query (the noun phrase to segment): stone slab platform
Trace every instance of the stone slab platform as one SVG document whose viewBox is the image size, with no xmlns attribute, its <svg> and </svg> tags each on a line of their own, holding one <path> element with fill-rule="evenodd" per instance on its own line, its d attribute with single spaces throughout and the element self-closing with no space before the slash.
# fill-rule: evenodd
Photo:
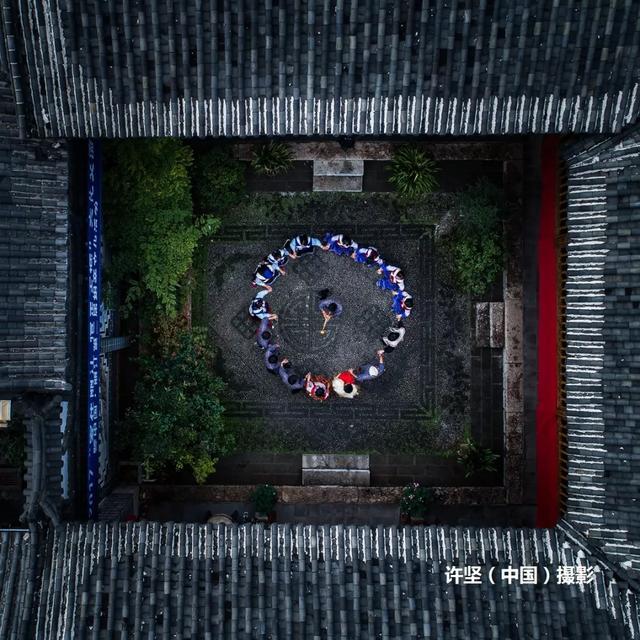
<svg viewBox="0 0 640 640">
<path fill-rule="evenodd" d="M 369 470 L 370 462 L 369 455 L 333 454 L 302 454 L 302 469 L 344 469 Z"/>
</svg>

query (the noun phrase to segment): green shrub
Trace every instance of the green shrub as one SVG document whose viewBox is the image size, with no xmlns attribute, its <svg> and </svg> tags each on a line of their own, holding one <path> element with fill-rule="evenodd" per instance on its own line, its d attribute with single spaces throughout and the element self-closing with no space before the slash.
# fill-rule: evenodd
<svg viewBox="0 0 640 640">
<path fill-rule="evenodd" d="M 241 162 L 231 156 L 226 148 L 215 148 L 198 155 L 196 159 L 193 178 L 194 196 L 196 211 L 202 215 L 222 215 L 241 201 L 246 190 L 245 183 L 244 168 Z"/>
<path fill-rule="evenodd" d="M 251 164 L 253 168 L 257 173 L 270 176 L 278 175 L 287 171 L 290 167 L 292 163 L 293 157 L 292 153 L 286 144 L 274 141 L 270 141 L 269 143 L 257 146 L 254 150 Z"/>
<path fill-rule="evenodd" d="M 172 317 L 176 315 L 177 292 L 191 264 L 193 252 L 200 238 L 215 231 L 219 222 L 211 217 L 194 221 L 191 194 L 190 168 L 192 163 L 192 150 L 179 140 L 169 139 L 127 141 L 106 146 L 105 195 L 104 199 L 106 235 L 112 251 L 112 261 L 106 273 L 110 282 L 124 285 L 124 298 L 123 313 L 127 314 L 141 299 L 155 311 Z"/>
<path fill-rule="evenodd" d="M 158 207 L 170 209 L 181 208 L 191 208 L 191 185 L 189 171 L 193 161 L 193 154 L 190 148 L 180 140 L 169 138 L 141 139 L 110 142 L 105 145 L 105 154 L 107 163 L 105 178 L 108 189 L 104 196 L 108 201 L 140 209 Z"/>
<path fill-rule="evenodd" d="M 456 452 L 456 460 L 465 469 L 465 477 L 467 478 L 480 471 L 496 471 L 496 464 L 500 457 L 490 449 L 481 447 L 474 441 L 467 430 L 457 447 Z"/>
<path fill-rule="evenodd" d="M 219 397 L 225 386 L 224 382 L 213 373 L 212 355 L 207 346 L 206 332 L 198 329 L 191 331 L 176 323 L 162 323 L 156 328 L 158 342 L 154 352 L 139 358 L 141 376 L 135 387 L 133 406 L 127 411 L 125 423 L 136 454 L 150 473 L 169 467 L 179 470 L 186 468 L 191 470 L 197 483 L 203 483 L 214 470 L 218 458 L 233 450 L 234 438 L 225 428 L 222 416 L 223 408 Z"/>
<path fill-rule="evenodd" d="M 258 486 L 253 493 L 251 499 L 254 505 L 256 512 L 262 514 L 268 514 L 272 512 L 277 501 L 277 491 L 272 485 L 266 484 Z"/>
<path fill-rule="evenodd" d="M 417 483 L 414 483 L 403 488 L 400 508 L 402 513 L 414 517 L 423 517 L 429 505 L 433 502 L 434 498 L 433 492 L 431 488 L 422 486 Z"/>
<path fill-rule="evenodd" d="M 191 213 L 183 210 L 156 210 L 153 223 L 139 243 L 139 262 L 141 270 L 141 282 L 145 289 L 154 294 L 156 309 L 170 317 L 175 316 L 178 287 L 191 265 L 193 254 L 199 240 L 205 233 L 205 229 L 210 231 L 217 228 L 217 222 L 209 222 L 207 227 L 193 224 Z M 128 296 L 124 309 L 129 309 L 132 302 Z M 144 293 L 135 291 L 137 297 Z"/>
<path fill-rule="evenodd" d="M 460 194 L 461 224 L 467 234 L 477 234 L 488 230 L 495 231 L 500 230 L 502 219 L 501 202 L 504 196 L 496 186 L 485 180 L 480 180 L 474 185 L 468 188 Z"/>
<path fill-rule="evenodd" d="M 453 246 L 453 259 L 457 283 L 460 289 L 475 296 L 482 296 L 491 285 L 502 270 L 502 249 L 499 239 L 493 234 L 475 238 L 471 237 L 463 237 L 457 240 Z"/>
<path fill-rule="evenodd" d="M 435 176 L 438 170 L 435 162 L 429 158 L 425 152 L 414 146 L 405 145 L 398 148 L 394 154 L 390 166 L 391 175 L 388 180 L 402 197 L 413 198 L 428 194 L 435 190 L 437 183 Z"/>
<path fill-rule="evenodd" d="M 452 237 L 450 250 L 456 283 L 461 290 L 475 296 L 482 296 L 502 271 L 504 259 L 502 224 L 502 212 L 499 204 L 500 194 L 498 189 L 486 182 L 481 182 L 462 193 L 460 197 L 460 218 Z"/>
</svg>

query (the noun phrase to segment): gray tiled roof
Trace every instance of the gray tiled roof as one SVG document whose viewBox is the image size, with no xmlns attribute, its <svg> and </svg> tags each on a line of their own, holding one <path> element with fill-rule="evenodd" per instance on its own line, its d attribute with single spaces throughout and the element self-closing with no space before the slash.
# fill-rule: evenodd
<svg viewBox="0 0 640 640">
<path fill-rule="evenodd" d="M 24 489 L 25 501 L 22 521 L 31 522 L 43 519 L 43 515 L 56 525 L 60 523 L 60 514 L 62 499 L 62 477 L 63 439 L 61 431 L 61 398 L 57 396 L 40 395 L 23 398 L 26 445 L 25 478 Z"/>
<path fill-rule="evenodd" d="M 69 270 L 68 231 L 68 180 L 66 143 L 47 141 L 26 141 L 18 139 L 18 128 L 13 96 L 8 78 L 0 72 L 0 397 L 27 391 L 65 390 L 69 388 L 67 311 Z"/>
<path fill-rule="evenodd" d="M 57 524 L 61 505 L 63 440 L 61 432 L 61 398 L 54 394 L 69 390 L 69 347 L 68 324 L 69 243 L 67 157 L 66 144 L 49 141 L 27 141 L 19 139 L 15 103 L 7 77 L 0 70 L 0 397 L 20 397 L 20 402 L 13 407 L 24 419 L 26 444 L 24 521 L 34 521 L 45 515 Z"/>
<path fill-rule="evenodd" d="M 637 446 L 640 429 L 640 210 L 640 128 L 636 127 L 621 135 L 572 147 L 566 152 L 569 167 L 568 198 L 567 347 L 566 394 L 568 439 L 568 519 L 611 558 L 638 575 L 640 571 L 640 453 Z"/>
<path fill-rule="evenodd" d="M 254 526 L 141 523 L 67 524 L 50 532 L 41 548 L 42 566 L 36 590 L 27 598 L 16 600 L 32 624 L 31 636 L 43 639 L 63 637 L 240 638 L 470 638 L 530 638 L 583 639 L 633 638 L 640 633 L 637 593 L 558 529 L 506 529 L 447 527 Z M 593 567 L 595 580 L 587 585 L 558 585 L 555 573 L 559 565 Z M 541 578 L 538 585 L 500 582 L 502 568 L 537 565 Z M 446 567 L 480 565 L 480 585 L 446 584 Z M 16 619 L 14 610 L 0 606 L 0 625 Z M 495 566 L 496 587 L 489 584 L 489 570 Z M 543 586 L 545 568 L 552 573 L 548 584 Z M 3 538 L 1 553 L 9 545 Z"/>
<path fill-rule="evenodd" d="M 382 0 L 329 0 L 325 2 L 268 0 L 121 3 L 114 1 L 73 3 L 48 0 L 21 0 L 14 14 L 11 2 L 4 1 L 5 32 L 14 39 L 7 55 L 17 71 L 16 83 L 35 132 L 42 136 L 203 136 L 399 134 L 474 134 L 544 132 L 612 132 L 637 119 L 640 106 L 638 53 L 640 4 L 632 1 L 607 3 L 510 0 L 459 3 Z"/>
<path fill-rule="evenodd" d="M 31 631 L 34 599 L 39 575 L 38 554 L 38 531 L 33 527 L 29 530 L 0 531 L 0 638 L 21 640 L 34 637 Z"/>
</svg>

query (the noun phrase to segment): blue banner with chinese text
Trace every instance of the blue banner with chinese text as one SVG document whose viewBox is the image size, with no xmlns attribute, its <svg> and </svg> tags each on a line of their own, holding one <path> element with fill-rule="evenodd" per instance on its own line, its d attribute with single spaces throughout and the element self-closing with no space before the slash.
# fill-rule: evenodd
<svg viewBox="0 0 640 640">
<path fill-rule="evenodd" d="M 100 317 L 101 295 L 101 178 L 101 150 L 99 140 L 88 140 L 88 147 L 88 277 L 88 338 L 87 353 L 88 391 L 87 395 L 88 409 L 87 454 L 87 493 L 88 519 L 95 519 L 97 515 L 98 484 L 99 472 L 100 406 Z"/>
</svg>

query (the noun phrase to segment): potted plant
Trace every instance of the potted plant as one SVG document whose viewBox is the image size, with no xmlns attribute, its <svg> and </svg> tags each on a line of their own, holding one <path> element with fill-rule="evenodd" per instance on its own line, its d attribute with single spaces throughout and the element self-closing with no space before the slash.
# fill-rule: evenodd
<svg viewBox="0 0 640 640">
<path fill-rule="evenodd" d="M 403 489 L 400 508 L 402 515 L 409 519 L 412 524 L 423 523 L 428 507 L 433 501 L 433 492 L 431 488 L 422 486 L 417 482 L 407 486 Z"/>
<path fill-rule="evenodd" d="M 251 499 L 254 505 L 255 511 L 255 517 L 258 522 L 273 522 L 275 519 L 275 512 L 274 508 L 277 501 L 277 490 L 271 485 L 268 484 L 258 485 L 253 493 Z"/>
</svg>

